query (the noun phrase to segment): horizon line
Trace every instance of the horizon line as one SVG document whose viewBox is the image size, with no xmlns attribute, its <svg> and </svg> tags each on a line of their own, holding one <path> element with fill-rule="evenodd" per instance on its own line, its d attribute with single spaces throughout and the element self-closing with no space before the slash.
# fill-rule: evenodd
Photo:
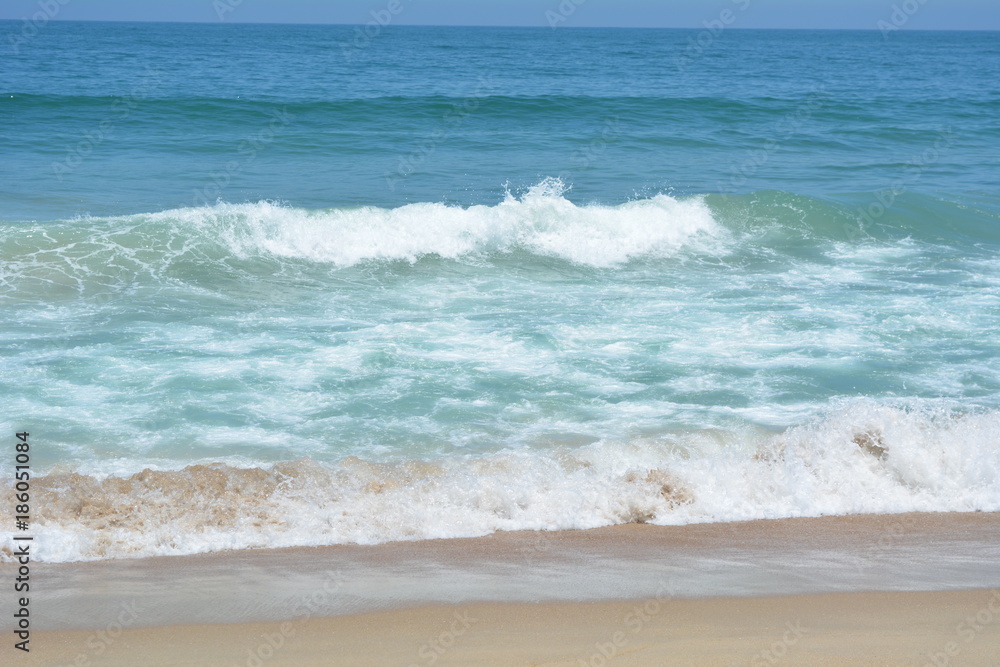
<svg viewBox="0 0 1000 667">
<path fill-rule="evenodd" d="M 693 27 L 677 26 L 562 26 L 554 27 L 542 25 L 508 24 L 483 25 L 479 24 L 425 24 L 403 23 L 379 26 L 383 28 L 515 28 L 549 30 L 549 31 L 576 30 L 624 29 L 637 30 L 707 30 L 704 26 Z M 320 23 L 298 22 L 250 21 L 143 20 L 113 19 L 49 19 L 49 23 L 118 23 L 141 24 L 227 25 L 274 25 L 363 27 L 373 22 L 355 23 Z M 835 31 L 882 32 L 878 27 L 868 28 L 824 28 L 802 27 L 734 27 L 726 27 L 726 31 L 762 31 L 766 30 L 785 31 Z M 899 28 L 898 32 L 1000 32 L 1000 28 Z M 0 22 L 7 21 L 11 22 L 28 21 L 26 17 L 20 18 L 0 18 Z"/>
</svg>

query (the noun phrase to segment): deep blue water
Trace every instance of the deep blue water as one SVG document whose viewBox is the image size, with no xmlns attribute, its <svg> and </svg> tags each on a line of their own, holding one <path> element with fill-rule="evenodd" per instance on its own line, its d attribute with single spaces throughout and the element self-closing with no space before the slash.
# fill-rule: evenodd
<svg viewBox="0 0 1000 667">
<path fill-rule="evenodd" d="M 969 194 L 995 196 L 1000 66 L 1000 37 L 995 33 L 897 33 L 886 41 L 878 31 L 728 31 L 694 58 L 688 44 L 697 31 L 389 27 L 359 50 L 351 27 L 327 26 L 53 23 L 15 53 L 5 53 L 1 73 L 4 158 L 0 173 L 7 219 L 51 219 L 78 214 L 128 214 L 182 207 L 225 173 L 218 195 L 231 202 L 277 199 L 305 209 L 360 205 L 396 206 L 414 202 L 497 203 L 506 185 L 521 189 L 561 173 L 572 187 L 572 201 L 614 203 L 667 191 L 687 195 L 724 191 L 778 190 L 854 204 L 905 175 L 907 162 L 932 147 L 941 131 L 955 132 L 948 151 L 923 170 L 914 190 L 946 196 Z M 237 147 L 273 125 L 274 137 L 249 160 Z M 100 139 L 71 173 L 55 173 L 52 165 L 87 150 L 87 133 Z"/>
</svg>

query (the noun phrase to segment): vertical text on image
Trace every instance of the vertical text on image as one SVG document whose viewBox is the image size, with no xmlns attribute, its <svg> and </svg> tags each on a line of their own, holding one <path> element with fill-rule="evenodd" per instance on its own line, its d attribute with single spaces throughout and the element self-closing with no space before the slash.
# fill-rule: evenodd
<svg viewBox="0 0 1000 667">
<path fill-rule="evenodd" d="M 16 574 L 13 589 L 18 596 L 16 600 L 15 625 L 15 649 L 30 653 L 30 620 L 29 599 L 27 595 L 30 591 L 30 548 L 33 537 L 29 535 L 15 535 L 12 552 L 17 564 Z M 16 528 L 20 531 L 27 532 L 30 524 L 30 454 L 29 433 L 24 431 L 16 433 L 15 450 L 14 518 Z"/>
</svg>

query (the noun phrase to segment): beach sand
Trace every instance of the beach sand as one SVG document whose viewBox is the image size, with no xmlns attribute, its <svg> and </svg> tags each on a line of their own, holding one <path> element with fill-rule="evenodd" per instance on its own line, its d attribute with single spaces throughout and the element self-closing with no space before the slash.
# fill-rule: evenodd
<svg viewBox="0 0 1000 667">
<path fill-rule="evenodd" d="M 461 606 L 437 606 L 287 623 L 182 626 L 128 630 L 100 656 L 81 652 L 92 632 L 39 633 L 36 639 L 39 648 L 25 664 L 71 664 L 81 654 L 97 665 L 380 665 L 737 665 L 897 665 L 934 664 L 974 665 L 1000 665 L 1000 590 L 923 593 L 858 593 L 759 598 L 539 604 L 472 604 Z M 993 621 L 979 626 L 976 614 Z"/>
<path fill-rule="evenodd" d="M 665 527 L 637 525 L 554 533 L 501 533 L 482 538 L 238 552 L 108 562 L 34 565 L 31 654 L 14 653 L 10 634 L 0 654 L 1 664 L 62 665 L 770 665 L 774 664 L 953 665 L 1000 665 L 1000 514 L 956 513 L 854 516 Z"/>
</svg>

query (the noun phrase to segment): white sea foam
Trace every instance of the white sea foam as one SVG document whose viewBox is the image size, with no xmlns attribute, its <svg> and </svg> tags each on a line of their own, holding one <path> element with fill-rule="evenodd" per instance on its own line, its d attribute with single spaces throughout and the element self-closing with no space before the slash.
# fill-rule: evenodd
<svg viewBox="0 0 1000 667">
<path fill-rule="evenodd" d="M 483 535 L 495 530 L 584 528 L 633 521 L 674 523 L 847 513 L 1000 509 L 1000 422 L 996 412 L 997 370 L 982 360 L 995 358 L 996 262 L 958 262 L 946 275 L 941 260 L 963 255 L 922 242 L 920 257 L 872 253 L 874 243 L 831 246 L 728 222 L 718 225 L 702 198 L 655 197 L 615 206 L 573 204 L 554 180 L 493 206 L 461 207 L 429 202 L 396 208 L 310 211 L 265 203 L 214 206 L 111 219 L 89 219 L 14 230 L 7 237 L 0 293 L 30 307 L 5 336 L 11 350 L 0 365 L 11 391 L 4 419 L 10 433 L 23 421 L 47 436 L 32 493 L 40 558 L 52 561 L 192 553 L 210 550 Z M 419 262 L 424 257 L 456 258 L 464 264 L 426 262 L 419 271 L 367 270 L 368 262 Z M 900 397 L 895 405 L 860 400 L 829 411 L 829 402 L 857 396 Z M 960 418 L 919 407 L 944 402 L 978 412 Z M 618 265 L 621 272 L 577 270 Z"/>
<path fill-rule="evenodd" d="M 819 421 L 775 435 L 711 431 L 675 433 L 624 442 L 603 441 L 577 448 L 522 449 L 421 461 L 378 463 L 350 457 L 326 465 L 307 459 L 260 467 L 232 462 L 127 474 L 116 461 L 116 475 L 49 474 L 33 481 L 34 521 L 38 559 L 52 562 L 192 553 L 222 550 L 477 536 L 495 531 L 580 529 L 631 522 L 668 524 L 880 512 L 1000 510 L 1000 412 L 960 415 L 911 410 L 863 401 L 846 404 Z"/>
<path fill-rule="evenodd" d="M 238 257 L 268 255 L 350 266 L 369 260 L 414 261 L 429 255 L 452 259 L 475 255 L 509 252 L 518 249 L 596 267 L 610 267 L 638 258 L 668 256 L 703 237 L 717 235 L 723 231 L 702 198 L 677 199 L 663 194 L 614 206 L 592 204 L 579 206 L 565 198 L 565 186 L 556 179 L 547 179 L 518 198 L 510 194 L 496 206 L 457 207 L 440 203 L 417 203 L 390 209 L 374 207 L 304 210 L 263 202 L 166 211 L 150 217 L 155 220 L 180 221 L 213 236 L 220 236 Z"/>
</svg>

